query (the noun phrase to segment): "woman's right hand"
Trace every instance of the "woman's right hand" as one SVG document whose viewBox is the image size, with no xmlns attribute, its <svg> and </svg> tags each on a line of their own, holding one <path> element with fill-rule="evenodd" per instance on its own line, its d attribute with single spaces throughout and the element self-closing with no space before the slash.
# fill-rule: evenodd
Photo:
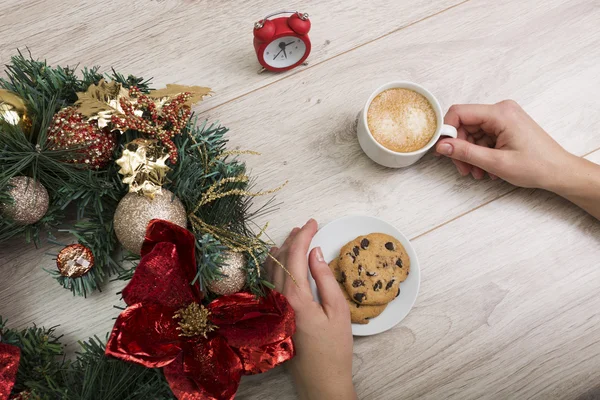
<svg viewBox="0 0 600 400">
<path fill-rule="evenodd" d="M 458 139 L 443 138 L 436 145 L 437 153 L 450 157 L 461 175 L 465 176 L 470 174 L 476 179 L 482 179 L 487 171 L 492 179 L 500 178 L 517 186 L 553 190 L 562 169 L 576 157 L 565 150 L 526 113 L 517 103 L 511 100 L 506 100 L 493 105 L 453 105 L 445 116 L 445 123 L 457 127 Z"/>
<path fill-rule="evenodd" d="M 286 274 L 281 267 L 270 258 L 265 266 L 275 289 L 286 296 L 296 315 L 296 333 L 294 337 L 296 357 L 287 363 L 301 399 L 312 400 L 328 399 L 335 400 L 351 400 L 356 399 L 352 378 L 353 339 L 348 305 L 331 270 L 325 261 L 320 248 L 314 248 L 306 259 L 311 241 L 318 229 L 317 221 L 311 219 L 301 228 L 294 228 L 282 246 L 271 251 L 281 264 L 287 267 L 290 275 Z M 321 304 L 314 301 L 308 280 L 308 272 L 309 268 L 320 294 Z"/>
</svg>

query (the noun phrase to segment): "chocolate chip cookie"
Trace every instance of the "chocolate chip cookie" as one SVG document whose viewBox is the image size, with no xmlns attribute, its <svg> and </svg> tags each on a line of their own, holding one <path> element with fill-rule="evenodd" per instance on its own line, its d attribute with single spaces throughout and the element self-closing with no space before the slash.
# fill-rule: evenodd
<svg viewBox="0 0 600 400">
<path fill-rule="evenodd" d="M 338 258 L 334 258 L 329 265 L 343 293 L 345 298 L 349 305 L 351 318 L 351 323 L 364 324 L 369 323 L 369 320 L 381 314 L 388 304 L 380 305 L 361 305 L 352 301 L 345 288 L 344 281 L 346 278 L 345 274 L 340 271 L 338 265 Z"/>
<path fill-rule="evenodd" d="M 344 286 L 353 301 L 362 305 L 381 305 L 392 301 L 400 292 L 399 284 L 408 277 L 410 266 L 410 260 L 402 244 L 392 236 L 380 233 L 372 233 L 365 236 L 358 237 L 341 248 L 339 259 L 339 269 L 345 276 Z"/>
</svg>

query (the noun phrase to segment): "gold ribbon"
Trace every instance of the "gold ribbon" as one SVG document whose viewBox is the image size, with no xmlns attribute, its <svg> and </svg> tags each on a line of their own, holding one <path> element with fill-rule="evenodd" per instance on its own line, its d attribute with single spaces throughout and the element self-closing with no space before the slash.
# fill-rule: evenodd
<svg viewBox="0 0 600 400">
<path fill-rule="evenodd" d="M 241 183 L 249 181 L 249 177 L 243 174 L 236 177 L 225 178 L 213 184 L 209 188 L 202 196 L 198 204 L 188 216 L 194 232 L 209 233 L 227 247 L 233 252 L 247 252 L 255 263 L 258 277 L 260 278 L 260 263 L 253 252 L 263 249 L 263 244 L 260 238 L 268 226 L 267 222 L 256 237 L 252 238 L 215 226 L 208 224 L 196 215 L 195 215 L 199 208 L 216 200 L 224 197 L 232 195 L 256 197 L 272 194 L 280 190 L 288 184 L 288 180 L 277 188 L 260 192 L 251 192 L 239 189 L 232 189 L 221 193 L 217 190 L 227 183 Z M 260 153 L 249 150 L 238 150 L 226 151 L 215 157 L 215 159 L 209 162 L 206 156 L 206 145 L 202 143 L 203 152 L 191 132 L 189 132 L 189 137 L 196 146 L 205 166 L 206 172 L 215 160 L 219 160 L 231 155 L 260 155 Z M 298 287 L 298 284 L 295 278 L 283 264 L 268 252 L 268 257 L 274 261 L 278 266 L 282 268 Z"/>
<path fill-rule="evenodd" d="M 229 196 L 245 196 L 254 197 L 272 194 L 280 190 L 287 185 L 288 181 L 276 188 L 269 190 L 257 192 L 252 192 L 241 189 L 236 189 L 224 190 L 223 186 L 229 183 L 243 183 L 248 182 L 249 177 L 243 174 L 235 177 L 224 178 L 210 186 L 202 196 L 198 204 L 191 213 L 189 213 L 188 217 L 195 232 L 208 233 L 212 235 L 233 252 L 248 253 L 255 263 L 258 277 L 260 277 L 260 263 L 255 254 L 259 250 L 263 249 L 264 245 L 260 238 L 267 228 L 268 224 L 264 226 L 256 237 L 247 237 L 223 228 L 208 224 L 195 214 L 201 207 L 221 198 Z M 286 272 L 297 286 L 297 282 L 293 276 L 283 264 L 270 254 L 267 255 Z"/>
</svg>

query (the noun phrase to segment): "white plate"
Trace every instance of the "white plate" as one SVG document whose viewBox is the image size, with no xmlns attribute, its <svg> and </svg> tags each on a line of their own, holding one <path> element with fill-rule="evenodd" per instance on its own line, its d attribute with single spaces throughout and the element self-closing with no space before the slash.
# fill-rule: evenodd
<svg viewBox="0 0 600 400">
<path fill-rule="evenodd" d="M 321 247 L 325 259 L 328 263 L 338 256 L 342 246 L 359 236 L 374 233 L 383 233 L 394 237 L 401 242 L 407 252 L 410 259 L 410 273 L 407 279 L 400 284 L 400 295 L 388 304 L 384 312 L 366 324 L 352 324 L 353 335 L 360 336 L 365 336 L 377 334 L 392 328 L 405 318 L 415 303 L 418 294 L 420 283 L 420 268 L 417 256 L 409 240 L 393 226 L 379 218 L 364 216 L 347 216 L 331 222 L 319 230 L 312 240 L 310 248 Z M 320 302 L 316 284 L 309 271 L 309 281 L 314 298 Z"/>
</svg>

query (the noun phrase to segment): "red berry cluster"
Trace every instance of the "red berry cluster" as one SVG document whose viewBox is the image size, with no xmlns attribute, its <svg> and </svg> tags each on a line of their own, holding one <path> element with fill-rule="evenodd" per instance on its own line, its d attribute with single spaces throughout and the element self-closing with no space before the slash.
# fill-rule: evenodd
<svg viewBox="0 0 600 400">
<path fill-rule="evenodd" d="M 73 107 L 68 107 L 62 109 L 54 115 L 53 120 L 48 130 L 47 142 L 48 140 L 50 150 L 74 150 L 75 157 L 66 161 L 78 164 L 84 164 L 90 168 L 100 169 L 104 167 L 112 158 L 116 142 L 115 134 L 111 132 L 107 128 L 103 129 L 98 128 L 96 121 L 89 121 Z"/>
<path fill-rule="evenodd" d="M 178 159 L 177 149 L 171 138 L 180 133 L 186 125 L 191 115 L 190 107 L 184 103 L 191 97 L 190 93 L 183 93 L 166 102 L 162 107 L 158 107 L 155 101 L 142 93 L 135 86 L 129 89 L 129 96 L 137 98 L 137 103 L 133 104 L 125 99 L 120 99 L 120 104 L 124 112 L 124 116 L 113 115 L 111 121 L 115 129 L 123 131 L 130 129 L 160 140 L 163 145 L 169 150 L 169 159 L 172 163 L 176 163 Z M 144 114 L 141 116 L 135 115 L 136 110 L 141 110 Z"/>
</svg>

